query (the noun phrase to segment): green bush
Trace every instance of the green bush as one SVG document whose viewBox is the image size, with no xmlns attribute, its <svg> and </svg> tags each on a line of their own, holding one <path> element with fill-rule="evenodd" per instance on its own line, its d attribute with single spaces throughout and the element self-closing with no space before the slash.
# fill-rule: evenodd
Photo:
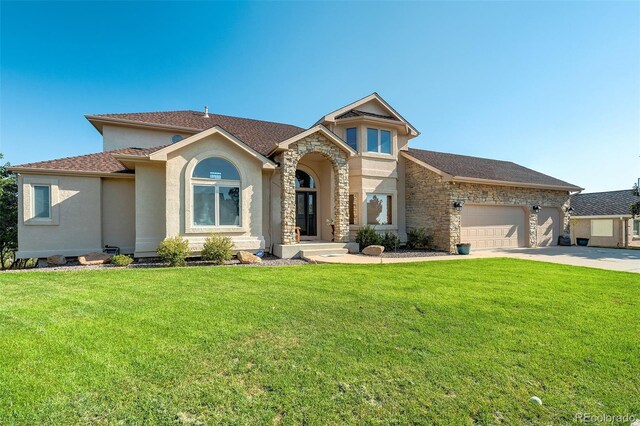
<svg viewBox="0 0 640 426">
<path fill-rule="evenodd" d="M 202 259 L 208 261 L 212 261 L 216 264 L 223 264 L 232 258 L 233 243 L 230 237 L 213 234 L 205 240 L 201 254 Z"/>
<path fill-rule="evenodd" d="M 120 255 L 114 255 L 111 259 L 111 263 L 116 266 L 123 267 L 127 266 L 133 262 L 133 260 L 130 256 L 124 255 L 118 254 Z"/>
<path fill-rule="evenodd" d="M 400 240 L 396 234 L 387 231 L 383 235 L 381 239 L 381 245 L 385 247 L 385 251 L 396 251 L 400 244 Z"/>
<path fill-rule="evenodd" d="M 370 245 L 380 245 L 382 241 L 381 236 L 375 231 L 374 227 L 369 225 L 365 225 L 359 229 L 356 234 L 356 242 L 358 242 L 361 250 L 362 249 Z"/>
<path fill-rule="evenodd" d="M 408 236 L 407 245 L 408 249 L 428 249 L 432 248 L 432 237 L 425 228 L 421 227 L 422 228 L 415 228 L 410 230 L 407 235 Z"/>
<path fill-rule="evenodd" d="M 179 236 L 165 238 L 159 245 L 156 252 L 163 262 L 168 263 L 170 267 L 181 266 L 186 266 L 186 259 L 191 253 L 189 247 L 188 241 Z"/>
</svg>

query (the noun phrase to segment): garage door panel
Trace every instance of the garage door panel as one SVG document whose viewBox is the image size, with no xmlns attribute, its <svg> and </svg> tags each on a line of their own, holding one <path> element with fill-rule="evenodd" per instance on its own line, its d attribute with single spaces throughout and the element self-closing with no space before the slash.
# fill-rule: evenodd
<svg viewBox="0 0 640 426">
<path fill-rule="evenodd" d="M 538 221 L 537 236 L 538 246 L 548 246 L 557 245 L 558 238 L 560 234 L 560 211 L 556 208 L 542 208 L 538 215 Z"/>
<path fill-rule="evenodd" d="M 524 211 L 521 207 L 501 206 L 475 205 L 466 205 L 463 209 L 462 213 L 461 230 L 461 241 L 471 243 L 474 248 L 481 249 L 517 247 L 521 247 L 525 246 L 525 216 Z"/>
</svg>

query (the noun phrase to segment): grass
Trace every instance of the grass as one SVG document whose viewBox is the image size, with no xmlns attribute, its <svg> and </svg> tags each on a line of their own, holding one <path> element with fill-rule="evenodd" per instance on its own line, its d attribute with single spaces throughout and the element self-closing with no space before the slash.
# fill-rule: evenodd
<svg viewBox="0 0 640 426">
<path fill-rule="evenodd" d="M 640 416 L 640 275 L 511 259 L 480 259 L 413 264 L 361 265 L 325 265 L 278 268 L 225 268 L 215 267 L 51 273 L 0 274 L 0 424 L 141 423 L 324 424 L 572 424 L 576 413 Z M 545 403 L 540 407 L 528 401 L 535 394 Z"/>
</svg>

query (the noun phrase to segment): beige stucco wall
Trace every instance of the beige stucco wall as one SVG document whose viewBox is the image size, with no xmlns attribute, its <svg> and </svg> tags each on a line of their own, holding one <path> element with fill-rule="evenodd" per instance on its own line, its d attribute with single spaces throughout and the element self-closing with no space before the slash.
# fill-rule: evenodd
<svg viewBox="0 0 640 426">
<path fill-rule="evenodd" d="M 74 256 L 102 250 L 101 229 L 101 180 L 97 177 L 82 177 L 35 175 L 22 175 L 18 176 L 19 193 L 18 248 L 17 258 L 45 257 L 56 254 L 68 256 Z M 30 212 L 32 203 L 30 184 L 52 185 L 52 219 L 48 221 L 36 221 L 30 220 Z"/>
<path fill-rule="evenodd" d="M 399 157 L 399 152 L 406 149 L 409 138 L 396 128 L 382 123 L 369 122 L 364 119 L 361 123 L 357 121 L 336 125 L 335 132 L 343 138 L 346 138 L 346 128 L 357 127 L 358 131 L 358 154 L 349 159 L 349 193 L 356 197 L 356 223 L 350 226 L 350 240 L 354 240 L 356 231 L 366 223 L 366 198 L 368 194 L 376 193 L 392 195 L 392 225 L 376 225 L 375 229 L 381 233 L 389 231 L 397 234 L 402 241 L 406 241 L 405 204 L 404 171 L 404 165 L 399 164 L 403 159 Z M 366 132 L 368 127 L 391 131 L 392 135 L 392 154 L 368 153 L 367 149 Z M 365 109 L 371 107 L 369 112 L 384 113 L 376 103 L 365 104 Z"/>
<path fill-rule="evenodd" d="M 120 248 L 122 253 L 132 254 L 135 249 L 135 181 L 132 179 L 113 179 L 103 178 L 102 183 L 102 245 L 116 246 Z"/>
<path fill-rule="evenodd" d="M 623 247 L 623 233 L 626 231 L 625 224 L 626 219 L 613 218 L 613 236 L 609 237 L 595 236 L 591 235 L 591 219 L 582 219 L 570 218 L 571 230 L 571 238 L 572 244 L 576 244 L 576 238 L 588 238 L 589 240 L 588 246 L 617 247 Z"/>
<path fill-rule="evenodd" d="M 129 147 L 146 148 L 168 145 L 172 143 L 172 136 L 179 135 L 185 138 L 192 134 L 182 132 L 148 129 L 129 127 L 118 125 L 103 125 L 103 150 L 106 151 Z"/>
<path fill-rule="evenodd" d="M 155 256 L 157 245 L 166 237 L 165 218 L 166 199 L 165 192 L 165 166 L 163 162 L 158 164 L 140 164 L 136 165 L 135 182 L 135 222 L 136 226 L 135 235 L 135 257 Z"/>
<path fill-rule="evenodd" d="M 166 236 L 181 235 L 189 240 L 192 250 L 199 251 L 206 238 L 213 232 L 231 237 L 236 250 L 256 250 L 266 248 L 262 228 L 263 224 L 262 193 L 262 162 L 220 134 L 214 134 L 169 154 L 166 164 L 166 171 L 163 177 L 166 181 Z M 191 188 L 190 177 L 197 162 L 209 157 L 221 157 L 233 163 L 241 175 L 241 223 L 239 227 L 216 227 L 191 229 Z"/>
</svg>

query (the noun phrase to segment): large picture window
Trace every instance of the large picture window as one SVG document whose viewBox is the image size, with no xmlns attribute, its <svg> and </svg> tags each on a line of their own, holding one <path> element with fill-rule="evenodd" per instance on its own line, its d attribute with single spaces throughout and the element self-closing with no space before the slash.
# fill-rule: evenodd
<svg viewBox="0 0 640 426">
<path fill-rule="evenodd" d="M 240 226 L 240 209 L 241 205 L 240 176 L 235 166 L 226 160 L 216 157 L 212 157 L 200 161 L 195 167 L 192 175 L 193 211 L 193 226 Z"/>
<path fill-rule="evenodd" d="M 372 225 L 392 225 L 392 196 L 384 194 L 368 194 L 366 199 L 367 217 L 367 224 Z"/>
</svg>

